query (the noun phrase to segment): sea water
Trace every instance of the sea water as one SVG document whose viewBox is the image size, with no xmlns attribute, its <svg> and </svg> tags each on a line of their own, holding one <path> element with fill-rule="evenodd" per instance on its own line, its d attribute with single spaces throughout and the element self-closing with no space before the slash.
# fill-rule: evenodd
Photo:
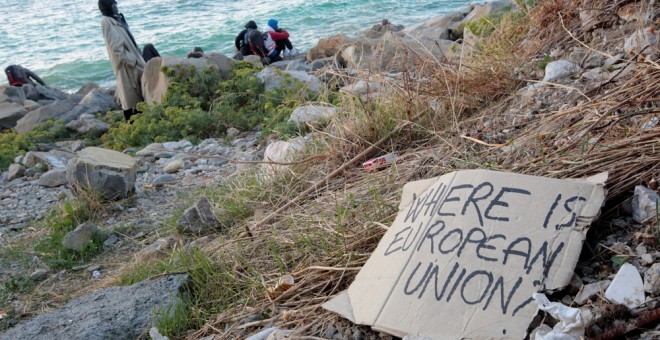
<svg viewBox="0 0 660 340">
<path fill-rule="evenodd" d="M 294 47 L 304 51 L 314 46 L 319 38 L 341 33 L 353 36 L 386 18 L 392 23 L 407 26 L 435 16 L 458 10 L 468 4 L 467 0 L 292 0 L 266 1 L 223 0 L 117 0 L 119 9 L 124 14 L 139 46 L 152 42 L 162 55 L 184 56 L 197 45 L 207 52 L 219 52 L 233 56 L 235 37 L 249 20 L 254 20 L 262 29 L 270 17 L 278 19 L 281 27 L 289 31 Z M 101 17 L 96 0 L 2 0 L 0 15 L 3 23 L 0 29 L 0 65 L 2 69 L 11 64 L 20 64 L 40 75 L 47 84 L 68 91 L 74 91 L 87 82 L 95 82 L 103 86 L 113 86 L 114 78 L 104 45 L 100 25 Z M 0 85 L 6 85 L 6 77 L 0 77 Z"/>
</svg>

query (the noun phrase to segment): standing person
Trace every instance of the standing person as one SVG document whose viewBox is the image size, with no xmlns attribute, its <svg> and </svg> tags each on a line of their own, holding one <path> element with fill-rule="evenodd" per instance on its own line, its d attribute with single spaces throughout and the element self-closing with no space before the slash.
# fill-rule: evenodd
<svg viewBox="0 0 660 340">
<path fill-rule="evenodd" d="M 293 46 L 289 39 L 289 34 L 286 30 L 278 28 L 278 20 L 272 18 L 268 20 L 268 25 L 266 28 L 266 33 L 267 35 L 265 43 L 267 49 L 269 50 L 268 57 L 271 63 L 276 62 L 282 60 L 280 53 L 287 48 L 291 51 L 293 50 Z"/>
<path fill-rule="evenodd" d="M 103 16 L 101 24 L 107 52 L 113 68 L 117 84 L 117 88 L 116 92 L 121 103 L 126 121 L 134 114 L 139 113 L 135 108 L 138 102 L 143 101 L 141 86 L 141 78 L 145 64 L 143 57 L 123 15 L 118 10 L 116 0 L 99 0 L 98 5 Z"/>
<path fill-rule="evenodd" d="M 29 85 L 36 86 L 35 81 L 41 85 L 46 86 L 43 80 L 30 70 L 20 65 L 11 65 L 4 69 L 10 86 L 22 87 L 24 85 Z"/>
</svg>

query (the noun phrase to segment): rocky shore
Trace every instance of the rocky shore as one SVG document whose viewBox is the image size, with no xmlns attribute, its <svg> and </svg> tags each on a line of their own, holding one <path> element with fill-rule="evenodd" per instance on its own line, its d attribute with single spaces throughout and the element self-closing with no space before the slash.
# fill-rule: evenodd
<svg viewBox="0 0 660 340">
<path fill-rule="evenodd" d="M 7 295 L 9 300 L 0 299 L 0 326 L 0 339 L 63 337 L 70 338 L 144 337 L 154 324 L 152 311 L 188 294 L 188 277 L 164 275 L 130 286 L 108 288 L 127 263 L 166 256 L 176 249 L 212 245 L 222 227 L 220 211 L 207 197 L 208 190 L 236 176 L 248 173 L 274 177 L 302 155 L 314 154 L 325 133 L 321 130 L 286 140 L 263 139 L 260 126 L 244 131 L 229 129 L 225 136 L 198 141 L 176 140 L 118 151 L 86 146 L 81 139 L 38 144 L 36 149 L 15 157 L 13 164 L 0 175 L 0 249 L 15 249 L 17 242 L 29 243 L 44 235 L 42 224 L 57 205 L 83 197 L 81 188 L 91 189 L 109 202 L 93 226 L 82 224 L 65 236 L 64 247 L 81 252 L 100 234 L 101 252 L 88 264 L 68 270 L 49 269 L 36 252 L 0 259 L 0 281 L 52 290 L 46 301 L 33 296 Z M 564 8 L 579 14 L 574 20 L 582 43 L 568 37 L 553 39 L 554 45 L 533 46 L 538 31 L 527 32 L 530 55 L 510 73 L 520 80 L 499 109 L 479 122 L 466 124 L 454 135 L 490 147 L 501 146 L 505 155 L 526 150 L 544 134 L 555 133 L 557 148 L 567 147 L 579 139 L 586 149 L 597 144 L 603 135 L 565 135 L 563 121 L 553 126 L 543 118 L 589 101 L 590 97 L 609 91 L 610 84 L 651 84 L 657 80 L 660 39 L 658 5 L 633 2 L 623 5 L 604 2 L 606 10 L 593 10 L 585 0 L 574 8 Z M 386 20 L 352 37 L 341 35 L 323 38 L 304 56 L 292 57 L 263 68 L 256 76 L 268 91 L 301 83 L 308 92 L 319 93 L 331 91 L 357 97 L 363 105 L 392 101 L 392 90 L 407 91 L 411 82 L 430 83 L 429 63 L 439 63 L 456 72 L 470 73 L 470 55 L 482 52 L 481 32 L 499 12 L 527 13 L 515 1 L 504 0 L 466 6 L 464 10 L 434 18 L 406 28 Z M 607 203 L 608 210 L 586 244 L 613 252 L 611 258 L 594 257 L 580 261 L 570 286 L 552 296 L 553 300 L 591 312 L 594 320 L 586 330 L 593 337 L 631 321 L 619 321 L 607 313 L 607 300 L 625 304 L 638 315 L 659 310 L 660 276 L 657 225 L 658 183 L 660 172 L 657 164 L 649 164 L 639 179 L 625 180 L 625 185 L 609 184 L 618 195 Z M 106 112 L 119 109 L 111 91 L 90 83 L 71 95 L 45 86 L 0 89 L 0 128 L 26 133 L 52 118 L 62 121 L 66 128 L 78 134 L 102 136 L 112 125 L 102 120 Z M 210 53 L 201 59 L 155 58 L 148 63 L 142 80 L 146 103 L 163 103 L 172 76 L 163 70 L 211 69 L 228 75 L 236 62 L 222 54 Z M 243 336 L 253 340 L 287 338 L 297 330 L 284 327 L 275 310 L 269 320 L 256 310 L 247 319 L 235 315 L 233 323 L 225 322 L 224 335 L 212 325 L 187 335 L 192 338 L 216 339 Z M 311 127 L 334 119 L 346 109 L 325 103 L 308 103 L 295 108 L 288 121 Z M 376 339 L 393 337 L 333 319 L 323 321 L 324 329 L 313 336 L 331 339 Z M 657 99 L 640 101 L 639 113 L 621 117 L 641 135 L 657 134 L 660 124 Z M 605 293 L 610 286 L 627 286 L 635 284 L 634 307 L 628 294 Z M 444 109 L 438 95 L 423 96 L 424 105 L 438 112 Z M 640 338 L 653 339 L 660 330 L 656 324 L 637 334 Z M 542 132 L 525 137 L 524 127 L 541 125 Z M 654 160 L 660 144 L 656 138 L 647 151 Z M 630 271 L 622 275 L 618 270 L 625 262 Z M 608 115 L 619 114 L 613 101 Z M 261 68 L 259 60 L 246 59 Z M 264 202 L 248 202 L 256 207 Z M 158 328 L 151 338 L 158 339 Z"/>
</svg>

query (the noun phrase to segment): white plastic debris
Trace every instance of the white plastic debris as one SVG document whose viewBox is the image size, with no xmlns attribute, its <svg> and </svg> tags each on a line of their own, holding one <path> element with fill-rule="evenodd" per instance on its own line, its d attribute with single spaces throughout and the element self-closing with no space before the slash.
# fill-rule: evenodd
<svg viewBox="0 0 660 340">
<path fill-rule="evenodd" d="M 626 305 L 630 310 L 644 304 L 645 298 L 643 283 L 641 276 L 633 264 L 625 263 L 619 270 L 605 293 L 605 297 L 610 301 Z"/>
<path fill-rule="evenodd" d="M 551 331 L 548 326 L 544 327 L 540 327 L 534 331 L 535 335 L 533 340 L 579 340 L 584 336 L 585 328 L 585 323 L 582 317 L 580 309 L 568 307 L 560 303 L 554 302 L 550 302 L 544 294 L 534 292 L 533 297 L 540 309 L 547 312 L 559 321 Z"/>
<path fill-rule="evenodd" d="M 98 271 L 93 271 L 92 276 L 95 279 L 100 279 L 101 275 L 102 274 Z"/>
</svg>

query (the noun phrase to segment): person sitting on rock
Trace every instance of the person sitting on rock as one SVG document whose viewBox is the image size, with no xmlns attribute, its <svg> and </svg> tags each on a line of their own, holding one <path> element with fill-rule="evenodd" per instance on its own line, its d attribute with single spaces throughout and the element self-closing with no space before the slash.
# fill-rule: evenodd
<svg viewBox="0 0 660 340">
<path fill-rule="evenodd" d="M 193 51 L 188 53 L 187 56 L 187 58 L 200 58 L 204 56 L 204 52 L 201 47 L 194 47 Z"/>
<path fill-rule="evenodd" d="M 266 28 L 266 36 L 265 45 L 269 52 L 267 56 L 271 63 L 276 62 L 282 60 L 280 53 L 286 49 L 288 49 L 290 53 L 294 53 L 295 51 L 291 42 L 289 39 L 289 33 L 285 30 L 278 27 L 278 20 L 272 18 L 268 20 L 268 25 Z"/>
<path fill-rule="evenodd" d="M 243 30 L 236 36 L 235 41 L 236 52 L 242 56 L 246 56 L 254 54 L 249 45 L 248 36 L 251 31 L 258 29 L 256 22 L 251 19 L 244 27 L 246 28 Z"/>
<path fill-rule="evenodd" d="M 45 82 L 32 71 L 20 65 L 11 65 L 4 69 L 10 86 L 21 87 L 25 85 L 29 85 L 36 86 L 35 81 L 41 85 L 46 86 Z"/>
</svg>

